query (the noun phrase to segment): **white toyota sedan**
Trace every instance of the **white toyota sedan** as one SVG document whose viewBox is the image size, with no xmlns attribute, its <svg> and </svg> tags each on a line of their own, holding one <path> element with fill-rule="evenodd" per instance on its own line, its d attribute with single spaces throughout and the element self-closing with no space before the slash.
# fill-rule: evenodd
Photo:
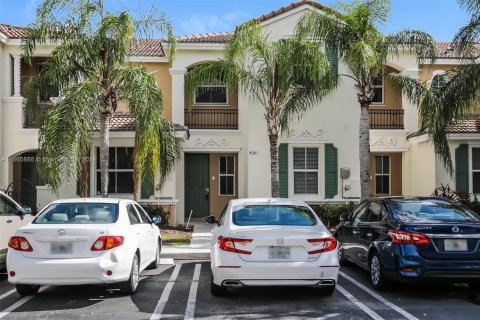
<svg viewBox="0 0 480 320">
<path fill-rule="evenodd" d="M 212 230 L 213 238 L 211 246 L 211 267 L 212 271 L 211 288 L 212 295 L 217 296 L 226 294 L 228 287 L 253 286 L 307 286 L 316 287 L 322 294 L 332 294 L 335 290 L 339 269 L 338 253 L 336 240 L 322 223 L 313 210 L 303 201 L 284 199 L 238 199 L 231 200 L 217 221 L 214 216 L 205 217 L 205 221 L 214 225 Z"/>
<path fill-rule="evenodd" d="M 9 240 L 7 258 L 8 281 L 16 286 L 17 292 L 22 295 L 35 295 L 41 285 L 73 285 L 118 283 L 119 288 L 128 295 L 136 292 L 139 280 L 139 273 L 148 267 L 156 268 L 160 262 L 160 253 L 162 241 L 159 228 L 155 224 L 160 222 L 159 217 L 154 217 L 152 221 L 142 207 L 133 201 L 107 198 L 92 198 L 78 199 L 60 200 L 53 202 L 43 209 L 31 223 L 21 228 Z"/>
</svg>

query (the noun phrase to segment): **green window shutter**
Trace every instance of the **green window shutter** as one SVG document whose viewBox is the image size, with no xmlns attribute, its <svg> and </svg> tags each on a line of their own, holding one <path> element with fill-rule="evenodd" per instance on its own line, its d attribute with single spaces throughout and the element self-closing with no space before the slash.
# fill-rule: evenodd
<svg viewBox="0 0 480 320">
<path fill-rule="evenodd" d="M 288 198 L 288 144 L 282 143 L 279 146 L 279 189 L 280 197 L 283 198 Z"/>
<path fill-rule="evenodd" d="M 468 144 L 461 144 L 455 151 L 455 178 L 456 188 L 455 186 L 457 192 L 464 192 L 469 193 L 469 165 Z"/>
<path fill-rule="evenodd" d="M 326 55 L 332 67 L 334 74 L 338 75 L 338 54 L 337 49 L 336 47 L 332 45 L 326 44 L 325 49 Z"/>
<path fill-rule="evenodd" d="M 141 188 L 141 199 L 149 199 L 151 195 L 155 194 L 154 193 L 154 186 L 153 182 L 142 179 Z"/>
<path fill-rule="evenodd" d="M 337 148 L 334 147 L 333 144 L 326 144 L 325 147 L 325 199 L 331 199 L 338 194 L 338 161 Z"/>
</svg>

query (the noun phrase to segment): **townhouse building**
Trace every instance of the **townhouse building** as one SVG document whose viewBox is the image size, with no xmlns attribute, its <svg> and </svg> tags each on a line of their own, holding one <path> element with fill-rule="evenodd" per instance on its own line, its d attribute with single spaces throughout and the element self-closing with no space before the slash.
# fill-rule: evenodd
<svg viewBox="0 0 480 320">
<path fill-rule="evenodd" d="M 229 200 L 234 198 L 270 196 L 270 155 L 263 107 L 248 94 L 218 83 L 202 88 L 192 101 L 185 101 L 184 80 L 187 69 L 206 61 L 222 58 L 229 33 L 212 33 L 177 37 L 177 54 L 170 66 L 161 40 L 143 40 L 132 48 L 130 62 L 143 64 L 153 72 L 163 93 L 165 117 L 176 124 L 178 138 L 183 148 L 183 157 L 163 188 L 142 188 L 138 197 L 140 201 L 161 205 L 171 213 L 170 224 L 184 224 L 187 216 L 201 217 L 211 214 L 218 215 Z M 371 192 L 375 195 L 430 195 L 440 183 L 449 184 L 454 188 L 472 193 L 480 193 L 480 118 L 474 116 L 448 127 L 449 139 L 456 172 L 450 176 L 434 153 L 428 136 L 406 137 L 420 128 L 417 106 L 411 104 L 406 97 L 394 89 L 387 77 L 379 77 L 375 87 L 375 102 L 370 106 Z M 343 77 L 336 91 L 291 124 L 289 132 L 283 132 L 280 141 L 280 180 L 281 196 L 302 199 L 310 203 L 341 202 L 358 199 L 360 195 L 358 135 L 360 112 L 353 83 L 349 78 Z M 42 69 L 52 46 L 40 46 L 30 66 L 22 59 L 20 47 L 22 28 L 0 24 L 0 187 L 27 205 L 40 208 L 57 197 L 77 197 L 76 182 L 66 182 L 57 194 L 41 181 L 34 160 L 38 147 L 38 129 L 44 115 L 52 103 L 52 97 L 39 97 L 44 106 L 33 116 L 26 112 L 22 84 Z M 125 106 L 121 104 L 110 125 L 110 196 L 133 198 L 133 167 L 134 123 Z M 446 43 L 437 43 L 439 58 L 434 65 L 419 69 L 414 55 L 407 52 L 392 58 L 384 65 L 384 74 L 399 73 L 424 81 L 438 82 L 437 76 L 461 63 L 459 55 Z M 275 41 L 292 35 L 297 22 L 307 10 L 322 10 L 322 4 L 300 1 L 256 18 Z M 96 161 L 99 143 L 94 139 L 91 150 L 90 181 L 90 197 L 99 192 L 99 167 Z M 348 74 L 345 63 L 338 59 L 334 62 L 340 74 Z"/>
</svg>

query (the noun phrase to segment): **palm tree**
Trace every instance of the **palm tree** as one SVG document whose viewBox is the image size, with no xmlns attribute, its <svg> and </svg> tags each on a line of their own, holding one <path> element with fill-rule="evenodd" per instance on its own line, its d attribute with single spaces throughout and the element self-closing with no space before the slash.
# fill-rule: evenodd
<svg viewBox="0 0 480 320">
<path fill-rule="evenodd" d="M 478 103 L 480 99 L 480 64 L 475 63 L 479 56 L 480 28 L 480 3 L 476 0 L 459 0 L 460 4 L 471 14 L 471 19 L 468 24 L 460 29 L 455 36 L 452 45 L 458 55 L 462 56 L 464 63 L 433 79 L 431 83 L 423 82 L 404 76 L 392 74 L 390 76 L 395 87 L 403 92 L 411 102 L 417 105 L 420 113 L 421 123 L 421 129 L 412 135 L 427 134 L 431 139 L 434 147 L 434 151 L 442 161 L 449 174 L 453 174 L 453 165 L 450 150 L 448 143 L 447 130 L 448 125 L 469 115 L 478 110 Z"/>
<path fill-rule="evenodd" d="M 378 26 L 386 22 L 390 9 L 389 0 L 364 0 L 355 1 L 351 4 L 339 4 L 339 12 L 326 8 L 323 12 L 313 11 L 305 15 L 299 22 L 296 33 L 317 40 L 322 41 L 337 49 L 339 57 L 344 61 L 350 74 L 340 75 L 352 79 L 357 93 L 357 99 L 360 106 L 359 143 L 360 176 L 361 188 L 361 199 L 367 198 L 370 193 L 370 164 L 369 107 L 374 97 L 374 82 L 378 76 L 382 74 L 382 69 L 390 56 L 398 56 L 401 51 L 416 52 L 419 64 L 423 62 L 425 57 L 435 57 L 436 51 L 436 46 L 431 36 L 421 31 L 409 30 L 404 30 L 392 35 L 385 36 L 379 31 Z"/>
<path fill-rule="evenodd" d="M 186 73 L 185 86 L 187 101 L 192 101 L 198 86 L 211 84 L 221 81 L 234 88 L 239 88 L 259 101 L 263 107 L 270 147 L 271 165 L 271 191 L 272 197 L 279 197 L 279 179 L 278 142 L 280 134 L 288 129 L 289 122 L 292 117 L 298 116 L 311 107 L 335 87 L 336 79 L 333 75 L 327 58 L 322 52 L 323 48 L 321 44 L 297 37 L 293 37 L 277 41 L 271 41 L 268 35 L 262 31 L 260 24 L 256 22 L 249 22 L 238 27 L 226 45 L 224 58 L 215 61 L 211 61 L 195 66 Z"/>
<path fill-rule="evenodd" d="M 37 9 L 36 20 L 27 27 L 22 38 L 22 49 L 25 58 L 30 61 L 38 45 L 52 44 L 56 46 L 47 58 L 48 68 L 27 84 L 27 109 L 36 108 L 38 94 L 47 92 L 52 86 L 60 88 L 59 96 L 49 111 L 40 131 L 39 138 L 39 171 L 46 181 L 55 189 L 59 188 L 63 178 L 74 179 L 79 175 L 82 179 L 86 179 L 86 165 L 83 157 L 88 155 L 92 132 L 99 127 L 100 133 L 100 156 L 101 182 L 101 196 L 108 197 L 109 129 L 109 123 L 117 107 L 119 100 L 127 102 L 136 124 L 135 151 L 134 160 L 136 176 L 134 195 L 138 190 L 140 171 L 143 179 L 153 181 L 153 176 L 160 163 L 165 164 L 166 159 L 175 163 L 178 159 L 179 151 L 161 160 L 161 142 L 174 143 L 170 140 L 162 140 L 162 135 L 171 135 L 172 126 L 164 125 L 162 94 L 153 75 L 143 66 L 129 63 L 128 58 L 131 48 L 137 44 L 136 39 L 151 36 L 155 30 L 167 35 L 171 45 L 171 59 L 174 51 L 173 30 L 165 16 L 153 10 L 136 21 L 126 11 L 115 14 L 103 11 L 103 0 L 45 0 Z M 86 196 L 86 182 L 81 180 L 82 195 Z M 162 170 L 172 170 L 174 164 L 168 163 Z M 176 142 L 169 148 L 178 148 Z"/>
</svg>

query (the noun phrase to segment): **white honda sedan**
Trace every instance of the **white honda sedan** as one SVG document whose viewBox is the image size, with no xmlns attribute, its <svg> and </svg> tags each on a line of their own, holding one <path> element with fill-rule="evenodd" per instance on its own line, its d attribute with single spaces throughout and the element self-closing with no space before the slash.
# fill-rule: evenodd
<svg viewBox="0 0 480 320">
<path fill-rule="evenodd" d="M 107 198 L 92 198 L 78 199 L 60 200 L 53 202 L 43 209 L 31 223 L 19 229 L 9 241 L 9 248 L 7 256 L 8 281 L 16 286 L 18 293 L 22 295 L 32 295 L 37 293 L 40 285 L 72 285 L 117 283 L 122 291 L 128 294 L 135 293 L 139 280 L 139 273 L 148 267 L 156 268 L 160 262 L 160 253 L 162 241 L 159 228 L 155 224 L 160 222 L 159 217 L 154 217 L 152 221 L 142 207 L 133 201 Z"/>
<path fill-rule="evenodd" d="M 211 246 L 211 267 L 212 271 L 211 288 L 212 295 L 217 296 L 226 294 L 228 287 L 253 286 L 310 286 L 318 288 L 321 293 L 330 295 L 334 292 L 339 270 L 339 264 L 336 240 L 322 223 L 313 210 L 303 201 L 284 199 L 238 199 L 231 200 L 217 221 L 214 216 L 206 217 L 205 221 L 214 225 L 212 230 L 213 238 Z"/>
</svg>

